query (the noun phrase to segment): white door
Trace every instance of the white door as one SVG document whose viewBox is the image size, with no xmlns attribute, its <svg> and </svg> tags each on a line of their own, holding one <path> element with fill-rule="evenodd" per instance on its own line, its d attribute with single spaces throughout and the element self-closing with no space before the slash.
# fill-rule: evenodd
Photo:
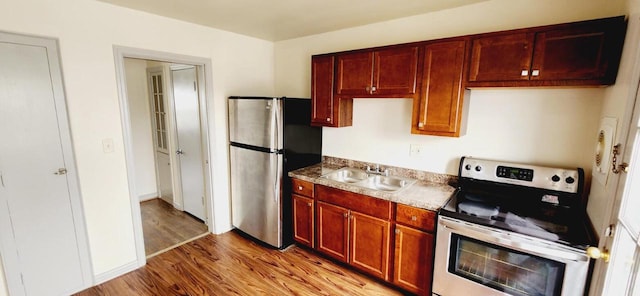
<svg viewBox="0 0 640 296">
<path fill-rule="evenodd" d="M 65 295 L 86 288 L 92 281 L 84 221 L 70 136 L 56 42 L 51 40 L 0 33 L 0 134 L 3 138 L 0 142 L 0 235 L 3 264 L 11 295 Z"/>
<path fill-rule="evenodd" d="M 636 94 L 636 105 L 626 144 L 627 150 L 624 156 L 618 155 L 618 162 L 614 165 L 618 165 L 622 162 L 630 164 L 626 178 L 621 176 L 615 205 L 611 223 L 614 227 L 613 237 L 608 238 L 604 247 L 610 251 L 610 261 L 607 266 L 602 295 L 640 295 L 640 280 L 639 276 L 640 262 L 640 206 L 640 96 L 640 90 Z M 621 168 L 619 173 L 624 173 Z"/>
<path fill-rule="evenodd" d="M 178 165 L 180 173 L 183 203 L 185 211 L 206 222 L 205 200 L 203 151 L 202 150 L 200 113 L 196 70 L 195 66 L 186 68 L 171 70 L 172 76 L 174 105 L 176 122 Z"/>
<path fill-rule="evenodd" d="M 149 69 L 148 74 L 151 102 L 152 120 L 155 155 L 156 165 L 156 177 L 158 188 L 159 196 L 169 204 L 174 204 L 173 195 L 173 190 L 171 168 L 171 162 L 169 154 L 170 147 L 169 142 L 169 122 L 167 114 L 168 107 L 167 100 L 165 93 L 163 74 L 162 68 Z"/>
</svg>

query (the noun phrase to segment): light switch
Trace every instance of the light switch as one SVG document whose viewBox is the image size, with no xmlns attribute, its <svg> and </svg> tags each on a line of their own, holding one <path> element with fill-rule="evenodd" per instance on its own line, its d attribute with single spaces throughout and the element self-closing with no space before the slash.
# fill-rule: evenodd
<svg viewBox="0 0 640 296">
<path fill-rule="evenodd" d="M 110 153 L 114 152 L 114 144 L 113 139 L 109 138 L 102 140 L 103 150 L 103 152 L 106 153 Z"/>
</svg>

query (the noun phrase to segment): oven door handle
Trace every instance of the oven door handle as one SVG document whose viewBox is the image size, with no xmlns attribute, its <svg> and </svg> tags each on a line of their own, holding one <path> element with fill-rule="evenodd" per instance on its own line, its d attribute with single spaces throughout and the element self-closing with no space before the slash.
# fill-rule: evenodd
<svg viewBox="0 0 640 296">
<path fill-rule="evenodd" d="M 442 217 L 439 217 L 439 224 L 452 232 L 498 245 L 512 249 L 557 261 L 568 260 L 579 262 L 589 261 L 589 257 L 587 257 L 586 253 L 582 254 L 574 250 L 570 250 L 542 242 L 532 239 L 523 238 L 513 235 L 481 226 L 453 220 Z"/>
</svg>

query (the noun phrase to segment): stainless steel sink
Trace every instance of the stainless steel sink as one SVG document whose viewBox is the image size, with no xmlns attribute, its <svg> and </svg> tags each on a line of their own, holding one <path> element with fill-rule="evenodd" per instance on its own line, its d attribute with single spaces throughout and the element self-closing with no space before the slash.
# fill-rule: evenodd
<svg viewBox="0 0 640 296">
<path fill-rule="evenodd" d="M 407 187 L 415 183 L 416 179 L 413 179 L 395 176 L 386 176 L 367 173 L 366 171 L 359 169 L 346 167 L 322 176 L 324 178 L 335 181 L 365 188 L 390 192 L 394 192 Z"/>
<path fill-rule="evenodd" d="M 367 179 L 370 176 L 363 170 L 352 168 L 342 168 L 331 173 L 324 175 L 325 178 L 336 181 L 346 183 L 355 183 L 360 182 Z"/>
<path fill-rule="evenodd" d="M 374 175 L 369 177 L 367 185 L 371 188 L 378 190 L 389 191 L 396 191 L 400 189 L 404 188 L 413 184 L 417 181 L 413 179 L 411 179 L 393 176 L 386 176 Z"/>
</svg>

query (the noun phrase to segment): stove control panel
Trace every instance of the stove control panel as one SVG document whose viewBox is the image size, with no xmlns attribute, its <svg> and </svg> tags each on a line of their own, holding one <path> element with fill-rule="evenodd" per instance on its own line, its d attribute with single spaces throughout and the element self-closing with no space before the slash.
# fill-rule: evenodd
<svg viewBox="0 0 640 296">
<path fill-rule="evenodd" d="M 459 177 L 464 178 L 525 186 L 571 193 L 576 193 L 580 191 L 579 185 L 581 184 L 580 179 L 583 174 L 580 173 L 581 169 L 570 169 L 547 167 L 532 165 L 506 162 L 468 157 L 462 157 L 460 164 Z"/>
</svg>

